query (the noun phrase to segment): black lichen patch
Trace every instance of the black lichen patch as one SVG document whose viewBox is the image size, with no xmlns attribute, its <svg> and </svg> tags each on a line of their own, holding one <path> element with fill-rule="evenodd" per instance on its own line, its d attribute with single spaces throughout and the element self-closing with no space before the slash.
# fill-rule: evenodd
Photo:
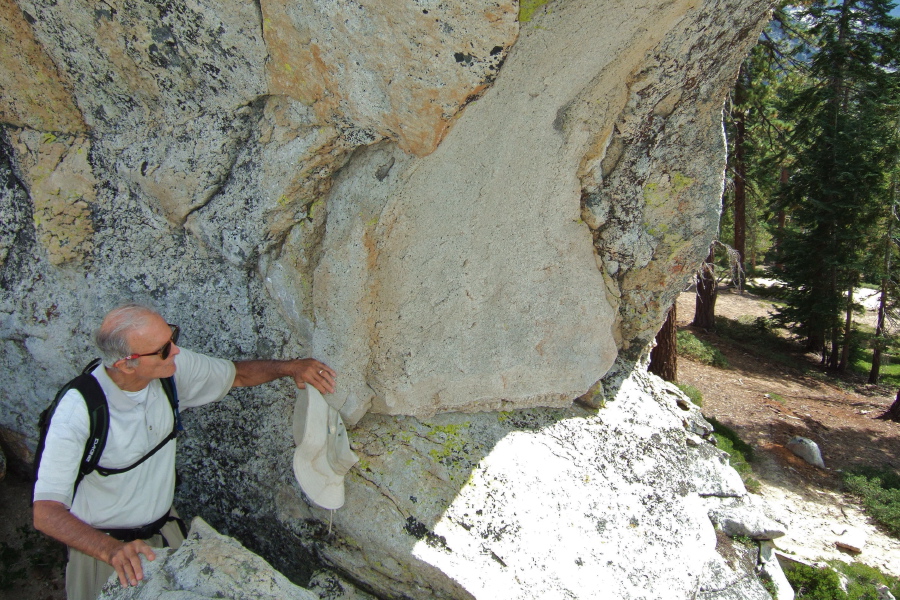
<svg viewBox="0 0 900 600">
<path fill-rule="evenodd" d="M 429 546 L 441 548 L 449 551 L 445 537 L 436 534 L 430 530 L 422 523 L 412 516 L 407 518 L 404 530 L 410 535 L 420 540 L 424 539 Z"/>
<path fill-rule="evenodd" d="M 454 54 L 454 58 L 457 63 L 463 64 L 467 66 L 473 63 L 475 59 L 473 55 L 466 53 L 458 52 Z"/>
</svg>

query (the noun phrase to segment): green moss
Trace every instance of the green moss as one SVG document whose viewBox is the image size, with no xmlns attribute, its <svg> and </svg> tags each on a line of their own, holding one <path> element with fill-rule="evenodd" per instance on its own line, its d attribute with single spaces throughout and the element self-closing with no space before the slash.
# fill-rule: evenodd
<svg viewBox="0 0 900 600">
<path fill-rule="evenodd" d="M 750 463 L 753 459 L 753 450 L 751 446 L 739 438 L 736 432 L 712 417 L 704 417 L 713 427 L 713 434 L 717 443 L 717 447 L 729 455 L 729 464 L 737 471 L 749 492 L 756 493 L 760 488 L 760 482 L 753 477 L 753 471 Z"/>
<path fill-rule="evenodd" d="M 695 387 L 691 385 L 687 384 L 676 383 L 676 385 L 697 407 L 702 407 L 702 393 Z"/>
<path fill-rule="evenodd" d="M 537 10 L 549 2 L 549 0 L 520 0 L 519 5 L 519 14 L 518 19 L 520 23 L 526 23 L 530 21 Z"/>
<path fill-rule="evenodd" d="M 678 331 L 676 335 L 676 342 L 677 354 L 681 356 L 686 356 L 705 364 L 720 368 L 727 368 L 730 366 L 726 357 L 716 348 L 709 343 L 701 340 L 688 331 Z"/>
</svg>

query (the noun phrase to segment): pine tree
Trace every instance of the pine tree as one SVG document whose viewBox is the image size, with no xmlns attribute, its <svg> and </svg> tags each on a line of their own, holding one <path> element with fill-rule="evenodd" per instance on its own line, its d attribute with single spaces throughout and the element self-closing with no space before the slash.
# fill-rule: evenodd
<svg viewBox="0 0 900 600">
<path fill-rule="evenodd" d="M 779 320 L 807 340 L 808 349 L 821 352 L 824 364 L 841 370 L 847 366 L 853 309 L 853 291 L 858 284 L 870 246 L 870 235 L 887 197 L 887 178 L 896 153 L 888 113 L 897 100 L 898 20 L 888 16 L 894 4 L 885 0 L 823 0 L 811 3 L 798 17 L 809 25 L 808 83 L 795 93 L 785 105 L 785 116 L 795 123 L 790 141 L 793 158 L 787 167 L 791 175 L 780 191 L 775 208 L 786 211 L 789 219 L 779 241 L 787 306 L 779 310 Z"/>
</svg>

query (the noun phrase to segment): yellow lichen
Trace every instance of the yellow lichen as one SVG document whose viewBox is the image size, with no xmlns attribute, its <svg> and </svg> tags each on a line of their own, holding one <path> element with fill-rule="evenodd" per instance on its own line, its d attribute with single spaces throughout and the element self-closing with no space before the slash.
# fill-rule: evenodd
<svg viewBox="0 0 900 600">
<path fill-rule="evenodd" d="M 519 12 L 518 19 L 520 23 L 525 23 L 530 21 L 537 10 L 549 2 L 549 0 L 520 0 L 519 7 Z"/>
</svg>

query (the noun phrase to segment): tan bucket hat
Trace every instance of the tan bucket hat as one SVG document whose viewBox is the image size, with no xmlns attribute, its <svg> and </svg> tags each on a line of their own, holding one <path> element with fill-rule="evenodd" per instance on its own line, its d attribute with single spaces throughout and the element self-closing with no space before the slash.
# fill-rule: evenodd
<svg viewBox="0 0 900 600">
<path fill-rule="evenodd" d="M 298 390 L 293 416 L 293 431 L 296 448 L 293 461 L 294 474 L 303 491 L 314 504 L 327 509 L 336 509 L 342 507 L 345 501 L 344 486 L 344 476 L 359 459 L 351 449 L 346 429 L 338 411 L 329 405 L 318 390 L 308 383 L 305 388 Z"/>
</svg>

